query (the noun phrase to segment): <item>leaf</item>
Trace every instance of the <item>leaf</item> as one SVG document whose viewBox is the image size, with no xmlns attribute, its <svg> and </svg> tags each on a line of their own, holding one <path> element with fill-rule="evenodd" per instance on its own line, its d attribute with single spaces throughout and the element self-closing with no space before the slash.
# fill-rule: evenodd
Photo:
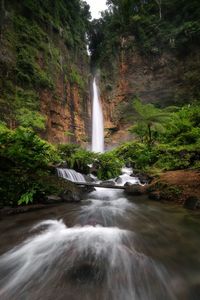
<svg viewBox="0 0 200 300">
<path fill-rule="evenodd" d="M 25 204 L 27 205 L 28 204 L 33 202 L 33 197 L 36 192 L 35 190 L 30 190 L 32 191 L 29 191 L 23 194 L 22 195 L 18 201 L 18 205 Z"/>
</svg>

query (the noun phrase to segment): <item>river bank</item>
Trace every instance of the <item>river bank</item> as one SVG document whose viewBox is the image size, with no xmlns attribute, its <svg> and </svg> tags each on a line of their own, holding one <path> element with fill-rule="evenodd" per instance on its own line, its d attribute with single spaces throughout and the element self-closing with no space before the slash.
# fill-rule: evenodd
<svg viewBox="0 0 200 300">
<path fill-rule="evenodd" d="M 200 171 L 196 170 L 178 170 L 176 171 L 170 171 L 162 173 L 153 177 L 148 175 L 138 173 L 139 178 L 145 180 L 151 177 L 151 183 L 142 186 L 137 184 L 127 185 L 124 192 L 134 198 L 140 195 L 147 194 L 149 199 L 156 201 L 174 203 L 183 206 L 188 209 L 200 209 Z M 86 197 L 89 197 L 90 193 L 93 189 L 90 187 L 79 186 L 72 182 L 62 178 L 58 178 L 56 175 L 48 176 L 48 184 L 53 184 L 56 188 L 56 193 L 48 196 L 37 203 L 26 205 L 22 205 L 14 207 L 8 206 L 0 208 L 0 216 L 18 214 L 31 212 L 33 211 L 47 209 L 61 205 L 64 203 L 77 203 Z"/>
<path fill-rule="evenodd" d="M 147 190 L 150 198 L 154 200 L 161 201 L 168 201 L 176 203 L 182 205 L 187 208 L 191 209 L 195 209 L 200 207 L 200 170 L 177 170 L 175 171 L 170 171 L 162 173 L 158 176 L 148 185 Z"/>
</svg>

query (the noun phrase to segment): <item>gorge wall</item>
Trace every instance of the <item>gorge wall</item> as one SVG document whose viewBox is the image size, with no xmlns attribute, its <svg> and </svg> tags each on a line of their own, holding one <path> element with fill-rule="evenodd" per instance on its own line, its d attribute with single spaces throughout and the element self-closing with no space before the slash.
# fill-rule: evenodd
<svg viewBox="0 0 200 300">
<path fill-rule="evenodd" d="M 198 47 L 186 56 L 182 57 L 178 57 L 172 53 L 167 52 L 160 55 L 151 55 L 148 57 L 144 56 L 138 51 L 123 49 L 119 50 L 119 55 L 115 62 L 115 66 L 109 75 L 110 70 L 102 67 L 102 74 L 100 83 L 101 89 L 101 95 L 104 108 L 104 112 L 106 141 L 108 145 L 116 145 L 120 142 L 129 140 L 133 138 L 130 134 L 128 130 L 133 123 L 134 118 L 133 99 L 139 97 L 143 103 L 153 103 L 157 106 L 161 107 L 165 107 L 169 105 L 181 105 L 184 103 L 188 103 L 195 98 L 195 88 L 193 80 L 197 83 L 198 77 L 196 71 L 200 66 L 200 57 Z"/>
<path fill-rule="evenodd" d="M 90 72 L 89 65 L 89 59 L 86 48 L 86 38 L 85 34 L 90 19 L 89 9 L 87 5 L 77 0 L 69 1 L 39 1 L 28 0 L 17 1 L 1 0 L 0 13 L 0 102 L 0 119 L 4 122 L 11 128 L 29 123 L 36 127 L 41 136 L 53 143 L 76 142 L 83 144 L 87 144 L 90 133 L 91 103 L 89 89 Z M 45 122 L 45 126 L 37 124 L 38 120 Z"/>
<path fill-rule="evenodd" d="M 144 104 L 150 102 L 161 108 L 170 105 L 176 105 L 181 106 L 195 101 L 199 101 L 200 97 L 200 57 L 199 53 L 200 45 L 200 8 L 197 0 L 192 0 L 189 2 L 185 0 L 174 1 L 170 0 L 155 1 L 147 0 L 143 1 L 133 0 L 108 0 L 108 10 L 103 14 L 101 20 L 93 20 L 93 27 L 90 33 L 90 48 L 92 55 L 92 63 L 100 69 L 101 76 L 100 85 L 104 108 L 105 122 L 107 142 L 108 146 L 115 144 L 121 141 L 131 139 L 127 129 L 133 124 L 134 109 L 132 104 L 135 97 L 139 97 Z"/>
</svg>

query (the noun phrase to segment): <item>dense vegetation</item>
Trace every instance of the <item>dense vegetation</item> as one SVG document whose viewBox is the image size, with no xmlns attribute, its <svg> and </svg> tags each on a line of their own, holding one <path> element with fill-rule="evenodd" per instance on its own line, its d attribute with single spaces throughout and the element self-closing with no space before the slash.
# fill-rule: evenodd
<svg viewBox="0 0 200 300">
<path fill-rule="evenodd" d="M 137 169 L 142 169 L 153 173 L 157 171 L 171 170 L 191 168 L 199 168 L 200 150 L 200 107 L 196 104 L 183 106 L 176 111 L 170 113 L 163 110 L 160 111 L 151 104 L 143 105 L 137 100 L 134 105 L 138 110 L 139 115 L 142 107 L 143 118 L 140 117 L 133 127 L 130 130 L 135 136 L 134 142 L 125 143 L 116 149 L 116 154 Z M 151 128 L 151 133 L 149 133 L 149 128 Z"/>
<path fill-rule="evenodd" d="M 0 194 L 1 192 L 0 206 L 10 205 L 15 206 L 18 204 L 26 204 L 31 202 L 44 201 L 47 195 L 54 194 L 60 194 L 60 186 L 57 177 L 55 167 L 58 163 L 67 163 L 68 168 L 73 168 L 78 171 L 87 174 L 90 170 L 89 164 L 94 164 L 94 174 L 101 179 L 111 178 L 117 176 L 120 172 L 123 165 L 123 161 L 111 153 L 97 154 L 83 149 L 79 146 L 74 144 L 67 144 L 55 146 L 40 138 L 32 128 L 19 127 L 14 130 L 8 129 L 5 124 L 1 123 L 0 126 Z"/>
<path fill-rule="evenodd" d="M 169 52 L 183 60 L 190 53 L 197 51 L 200 39 L 200 9 L 198 1 L 173 0 L 108 0 L 109 11 L 104 12 L 101 19 L 90 22 L 89 6 L 83 1 L 79 0 L 68 1 L 60 0 L 56 1 L 24 0 L 19 3 L 15 1 L 2 1 L 0 13 L 0 40 L 2 44 L 0 50 L 0 190 L 1 197 L 0 206 L 10 205 L 14 206 L 27 203 L 40 201 L 53 192 L 57 195 L 60 191 L 55 176 L 55 165 L 65 163 L 68 167 L 85 174 L 91 172 L 102 180 L 110 179 L 118 176 L 123 165 L 128 165 L 137 170 L 153 173 L 169 170 L 192 168 L 200 168 L 200 109 L 199 105 L 200 91 L 200 67 L 199 60 L 189 66 L 184 75 L 188 98 L 184 98 L 175 106 L 161 108 L 161 105 L 143 104 L 139 98 L 131 99 L 131 108 L 129 116 L 129 121 L 132 125 L 129 130 L 133 135 L 132 141 L 125 143 L 110 151 L 103 154 L 93 153 L 82 148 L 76 144 L 52 145 L 40 137 L 45 129 L 47 118 L 40 111 L 40 100 L 41 90 L 50 92 L 54 101 L 59 101 L 63 106 L 67 99 L 62 99 L 55 85 L 58 79 L 77 86 L 80 94 L 87 88 L 87 81 L 84 75 L 84 63 L 88 64 L 88 57 L 86 53 L 87 32 L 89 31 L 92 64 L 101 68 L 103 77 L 105 81 L 109 78 L 107 89 L 113 89 L 109 84 L 113 79 L 113 71 L 118 61 L 129 51 L 139 51 L 142 56 L 156 59 L 165 52 Z"/>
<path fill-rule="evenodd" d="M 0 127 L 0 181 L 1 205 L 15 205 L 43 199 L 50 193 L 59 193 L 56 183 L 52 184 L 52 180 L 48 180 L 55 171 L 51 166 L 56 164 L 65 162 L 69 168 L 73 168 L 77 171 L 87 174 L 91 172 L 99 178 L 103 180 L 117 177 L 120 173 L 123 165 L 128 165 L 137 170 L 153 173 L 160 172 L 166 170 L 186 169 L 189 168 L 196 169 L 200 168 L 200 108 L 197 104 L 183 106 L 182 108 L 171 107 L 162 111 L 151 104 L 144 105 L 137 99 L 132 103 L 138 115 L 130 130 L 134 136 L 133 141 L 121 145 L 111 151 L 101 154 L 95 153 L 82 149 L 79 145 L 71 144 L 64 144 L 56 147 L 43 140 L 30 128 L 19 127 L 15 130 L 10 130 L 2 123 Z"/>
<path fill-rule="evenodd" d="M 48 182 L 47 176 L 51 173 L 49 166 L 59 160 L 59 157 L 54 146 L 43 140 L 31 129 L 20 127 L 15 130 L 10 130 L 4 124 L 0 124 L 0 181 L 1 205 L 15 205 L 19 203 L 27 202 L 29 200 L 33 200 L 33 196 L 38 199 L 43 200 L 45 193 L 52 193 L 55 189 Z"/>
<path fill-rule="evenodd" d="M 129 36 L 135 37 L 129 47 L 137 47 L 146 54 L 149 53 L 158 53 L 167 49 L 174 49 L 183 53 L 183 51 L 188 51 L 195 45 L 199 44 L 200 34 L 200 9 L 198 0 L 190 0 L 192 1 L 180 0 L 175 1 L 169 0 L 162 0 L 158 1 L 154 0 L 148 0 L 144 1 L 138 0 L 107 0 L 109 10 L 104 12 L 100 20 L 94 20 L 91 32 L 91 51 L 97 61 L 101 61 L 109 55 L 113 56 L 122 45 L 123 39 Z"/>
<path fill-rule="evenodd" d="M 200 31 L 200 8 L 198 0 L 144 0 L 107 0 L 109 9 L 103 13 L 101 20 L 94 20 L 90 32 L 90 48 L 94 67 L 99 66 L 106 85 L 113 82 L 113 76 L 116 77 L 119 71 L 119 63 L 123 63 L 123 59 L 138 53 L 149 61 L 157 61 L 164 53 L 166 58 L 168 54 L 180 62 L 188 57 L 189 62 L 182 74 L 179 74 L 179 79 L 182 83 L 180 90 L 181 95 L 177 95 L 178 100 L 190 101 L 192 99 L 197 99 L 200 95 L 200 84 L 199 80 L 200 76 L 200 69 L 199 58 L 193 59 L 199 53 Z M 176 72 L 173 77 L 177 77 Z"/>
</svg>

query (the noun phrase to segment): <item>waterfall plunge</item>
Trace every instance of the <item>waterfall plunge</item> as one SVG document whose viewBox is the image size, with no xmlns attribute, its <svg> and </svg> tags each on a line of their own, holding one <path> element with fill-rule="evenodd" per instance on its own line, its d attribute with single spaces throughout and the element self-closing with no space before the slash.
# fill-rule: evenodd
<svg viewBox="0 0 200 300">
<path fill-rule="evenodd" d="M 103 114 L 97 87 L 95 78 L 94 77 L 93 86 L 93 102 L 92 121 L 92 151 L 97 152 L 104 152 L 104 131 Z"/>
</svg>

